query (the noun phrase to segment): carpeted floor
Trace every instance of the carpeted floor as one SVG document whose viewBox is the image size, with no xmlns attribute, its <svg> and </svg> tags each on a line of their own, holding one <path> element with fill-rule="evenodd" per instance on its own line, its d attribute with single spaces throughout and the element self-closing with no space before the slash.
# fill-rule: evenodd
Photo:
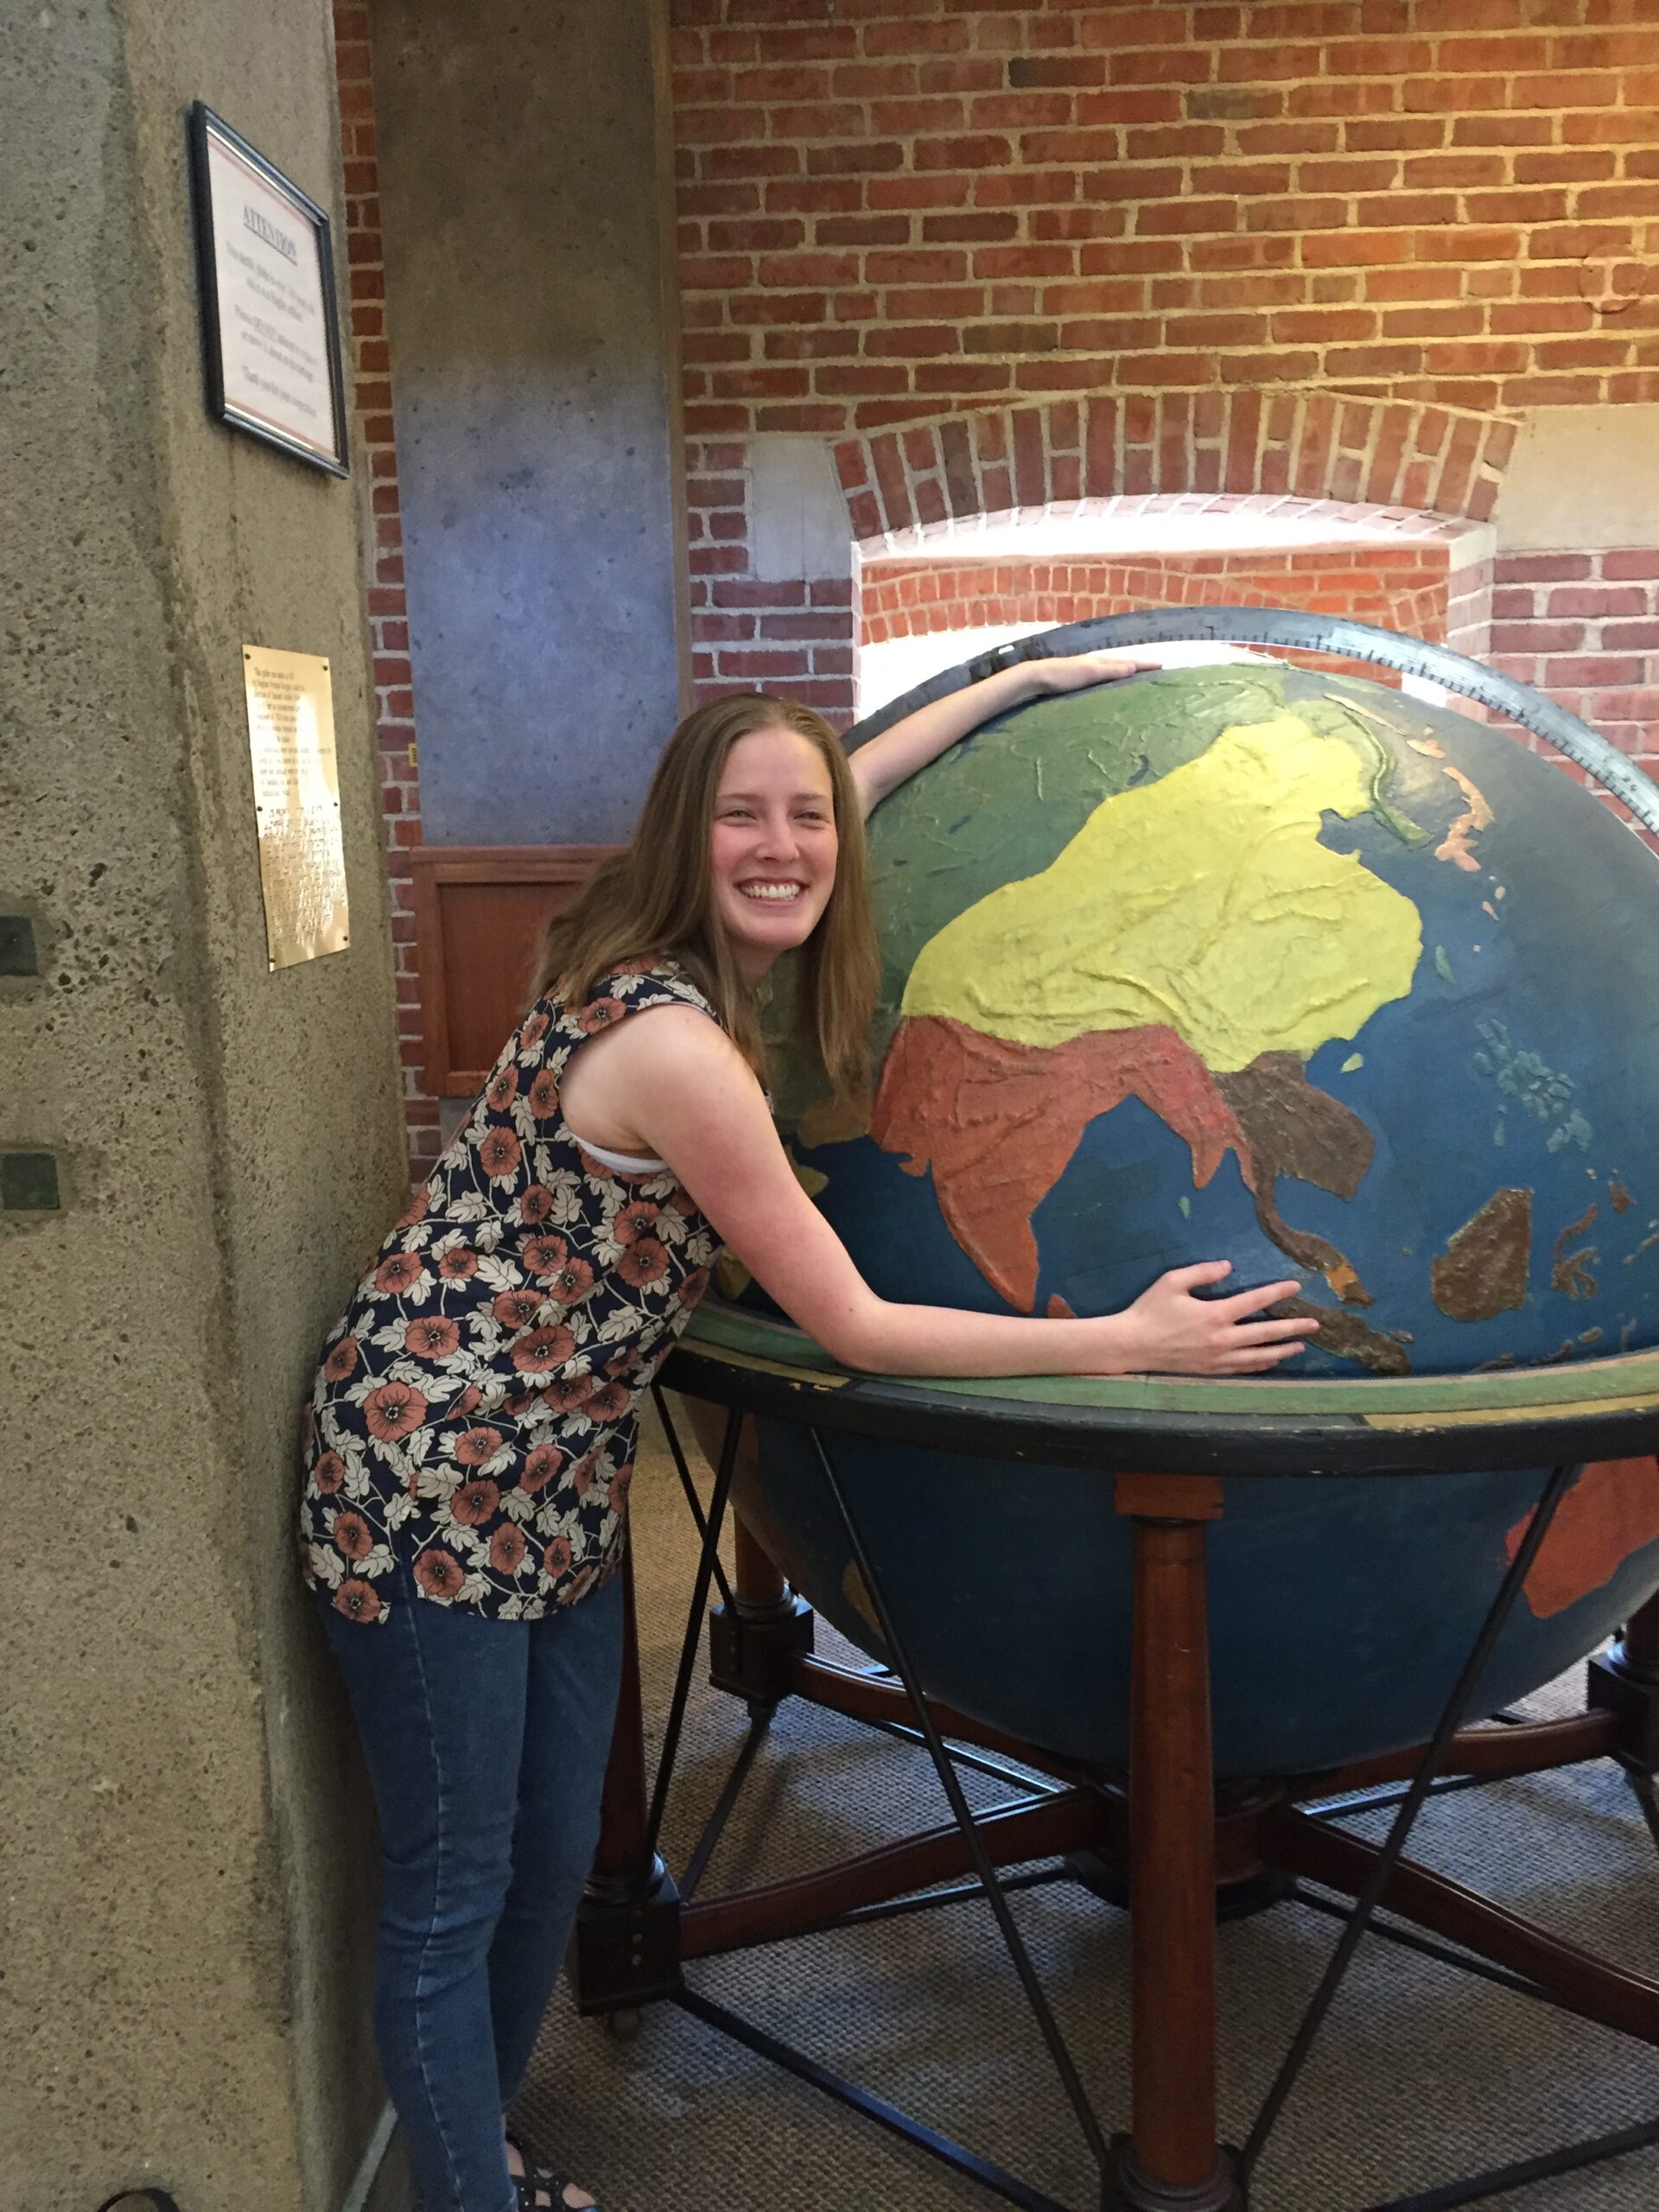
<svg viewBox="0 0 1659 2212">
<path fill-rule="evenodd" d="M 1659 2116 L 1659 2064 L 1652 2050 L 1385 1942 L 1366 1942 L 1258 2171 L 1258 2212 L 1351 2212 L 1571 2140 Z M 541 2151 L 584 2176 L 607 2212 L 994 2212 L 999 2200 L 668 2005 L 649 2010 L 631 2044 L 578 2017 L 563 1988 L 552 2006 L 518 2119 Z M 984 1904 L 973 1903 L 693 1966 L 690 1982 L 1081 2212 L 1091 2212 L 1091 2167 Z M 1427 1809 L 1412 1854 L 1638 1970 L 1659 1974 L 1659 1858 L 1623 1777 L 1607 1763 L 1453 1796 Z M 704 1895 L 841 1856 L 947 1817 L 924 1753 L 812 1708 L 785 1706 L 703 1886 Z M 1014 1909 L 1108 2133 L 1127 2124 L 1128 1929 L 1125 1916 L 1068 1884 L 1018 1896 Z M 1335 1922 L 1292 1904 L 1221 1930 L 1221 2098 L 1224 2133 L 1235 2139 L 1247 2128 L 1338 1933 Z M 687 1512 L 660 1442 L 639 1471 L 635 1541 L 648 1726 L 660 1722 L 684 1623 L 695 1548 Z M 745 1732 L 742 1707 L 697 1681 L 664 1843 L 671 1866 L 681 1867 Z M 1659 2150 L 1489 2200 L 1519 2212 L 1659 2212 Z M 1578 1685 L 1566 1679 L 1532 1701 L 1536 1712 L 1573 1710 Z M 973 1802 L 990 1802 L 1000 1785 L 968 1777 Z"/>
</svg>

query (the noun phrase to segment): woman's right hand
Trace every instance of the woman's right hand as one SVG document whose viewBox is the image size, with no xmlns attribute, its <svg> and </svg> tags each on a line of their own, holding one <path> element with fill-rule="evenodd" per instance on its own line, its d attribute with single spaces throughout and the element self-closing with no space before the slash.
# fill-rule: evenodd
<svg viewBox="0 0 1659 2212">
<path fill-rule="evenodd" d="M 1128 1357 L 1125 1370 L 1226 1376 L 1263 1372 L 1301 1351 L 1319 1324 L 1311 1316 L 1253 1319 L 1265 1308 L 1300 1294 L 1301 1284 L 1293 1278 L 1262 1286 L 1225 1298 L 1200 1298 L 1194 1293 L 1221 1282 L 1231 1271 L 1231 1262 L 1222 1261 L 1190 1265 L 1165 1273 L 1120 1316 Z"/>
<path fill-rule="evenodd" d="M 1289 1279 L 1214 1300 L 1194 1296 L 1231 1272 L 1224 1261 L 1188 1267 L 1164 1274 L 1128 1308 L 1107 1316 L 1047 1319 L 886 1300 L 866 1284 L 830 1224 L 805 1195 L 782 1147 L 758 1078 L 715 1023 L 690 1007 L 658 1007 L 617 1025 L 599 1048 L 643 1147 L 667 1160 L 698 1208 L 775 1304 L 849 1371 L 930 1376 L 1178 1373 L 1224 1376 L 1262 1373 L 1300 1351 L 1316 1325 L 1313 1318 L 1251 1319 L 1300 1286 Z"/>
</svg>

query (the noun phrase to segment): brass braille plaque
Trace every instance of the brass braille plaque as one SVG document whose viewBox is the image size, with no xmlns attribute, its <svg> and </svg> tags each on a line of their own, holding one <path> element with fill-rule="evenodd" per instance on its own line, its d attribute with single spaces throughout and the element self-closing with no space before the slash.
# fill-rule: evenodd
<svg viewBox="0 0 1659 2212">
<path fill-rule="evenodd" d="M 244 645 L 245 677 L 269 966 L 273 970 L 342 950 L 349 942 L 347 892 L 343 855 L 329 663 L 318 656 L 254 645 Z"/>
</svg>

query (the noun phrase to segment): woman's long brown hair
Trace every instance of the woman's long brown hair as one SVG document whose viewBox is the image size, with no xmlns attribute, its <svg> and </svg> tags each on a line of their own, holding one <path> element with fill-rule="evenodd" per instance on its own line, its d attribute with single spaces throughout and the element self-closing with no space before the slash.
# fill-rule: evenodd
<svg viewBox="0 0 1659 2212">
<path fill-rule="evenodd" d="M 596 981 L 628 960 L 669 956 L 679 961 L 707 997 L 747 1061 L 765 1080 L 765 1052 L 752 988 L 741 975 L 715 905 L 709 842 L 715 798 L 728 755 L 739 739 L 769 727 L 792 730 L 815 745 L 830 774 L 838 849 L 834 884 L 825 909 L 804 949 L 798 1003 L 802 1040 L 813 1045 L 838 1096 L 855 1095 L 868 1079 L 868 1033 L 881 972 L 872 916 L 862 810 L 843 748 L 830 725 L 811 709 L 760 693 L 746 693 L 705 704 L 680 722 L 660 758 L 630 843 L 600 865 L 572 909 L 548 922 L 536 967 L 535 992 L 580 1006 Z"/>
</svg>

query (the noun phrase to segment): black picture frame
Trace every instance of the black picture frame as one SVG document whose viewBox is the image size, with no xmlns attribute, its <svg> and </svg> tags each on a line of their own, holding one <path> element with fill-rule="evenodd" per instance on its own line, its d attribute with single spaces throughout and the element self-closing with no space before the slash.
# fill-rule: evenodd
<svg viewBox="0 0 1659 2212">
<path fill-rule="evenodd" d="M 213 417 L 333 476 L 350 475 L 346 409 L 329 216 L 207 105 L 198 99 L 188 111 L 190 166 L 196 238 L 207 404 Z M 246 188 L 241 227 L 227 233 L 228 206 L 215 197 L 233 183 Z M 234 247 L 235 269 L 221 266 L 220 238 L 246 235 L 250 244 Z M 326 382 L 326 396 L 303 387 Z"/>
</svg>

